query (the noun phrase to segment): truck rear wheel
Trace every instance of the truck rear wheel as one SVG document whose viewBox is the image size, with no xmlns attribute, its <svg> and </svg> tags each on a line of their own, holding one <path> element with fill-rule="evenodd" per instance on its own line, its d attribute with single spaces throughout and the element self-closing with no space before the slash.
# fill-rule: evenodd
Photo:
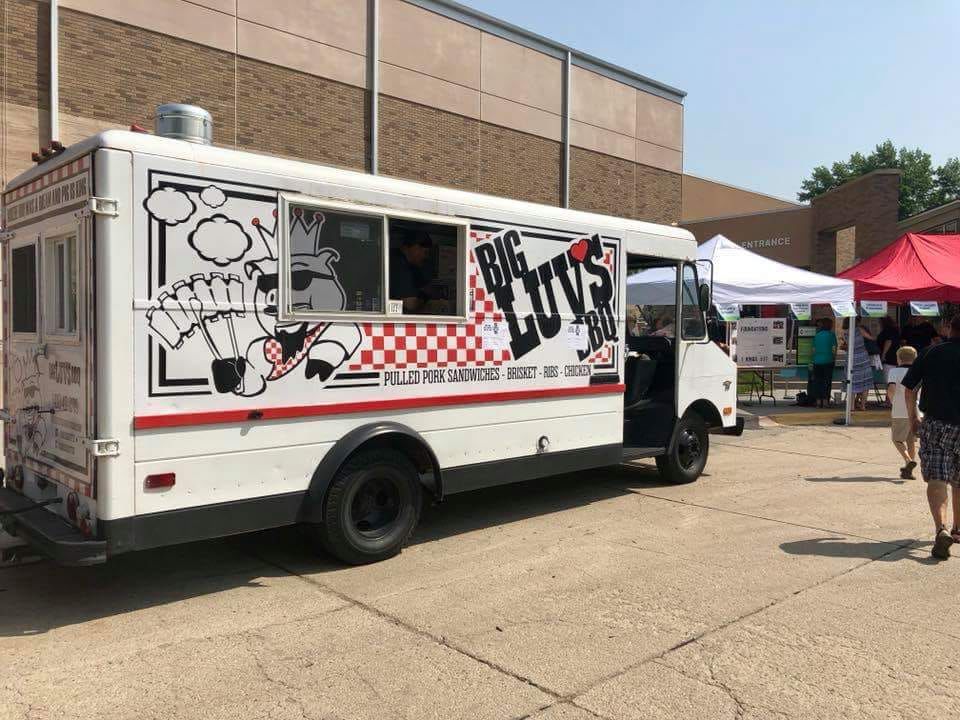
<svg viewBox="0 0 960 720">
<path fill-rule="evenodd" d="M 709 436 L 705 422 L 697 413 L 691 413 L 682 418 L 676 425 L 666 453 L 656 458 L 656 463 L 662 478 L 674 484 L 683 484 L 692 482 L 698 479 L 706 464 L 709 451 Z"/>
<path fill-rule="evenodd" d="M 331 554 L 345 563 L 357 565 L 380 561 L 398 554 L 411 535 L 418 522 L 421 508 L 421 486 L 416 468 L 407 456 L 400 452 L 388 449 L 376 449 L 361 452 L 349 459 L 337 473 L 329 488 L 324 507 L 324 523 L 315 528 L 322 546 Z"/>
</svg>

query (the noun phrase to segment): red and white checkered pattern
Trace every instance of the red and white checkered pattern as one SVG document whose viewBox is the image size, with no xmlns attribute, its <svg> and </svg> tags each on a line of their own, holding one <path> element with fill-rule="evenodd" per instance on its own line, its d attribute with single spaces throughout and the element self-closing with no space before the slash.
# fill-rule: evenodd
<svg viewBox="0 0 960 720">
<path fill-rule="evenodd" d="M 602 363 L 600 364 L 612 362 L 613 347 L 610 343 L 604 346 L 588 359 L 587 362 L 591 364 Z"/>
<path fill-rule="evenodd" d="M 607 248 L 604 252 L 602 260 L 602 264 L 609 268 L 612 271 L 614 263 L 614 259 L 615 249 L 611 248 Z"/>
<path fill-rule="evenodd" d="M 10 202 L 24 197 L 29 194 L 85 171 L 90 167 L 90 156 L 86 155 L 66 165 L 61 166 L 25 185 L 5 194 L 5 202 Z"/>
<path fill-rule="evenodd" d="M 469 367 L 501 364 L 511 359 L 510 350 L 484 349 L 481 327 L 485 320 L 504 321 L 503 313 L 498 310 L 481 285 L 472 250 L 469 260 L 473 271 L 468 278 L 469 306 L 467 323 L 365 323 L 361 325 L 365 338 L 359 354 L 359 362 L 350 364 L 350 370 L 373 370 L 419 368 Z M 487 235 L 471 231 L 471 239 L 475 241 Z"/>
<path fill-rule="evenodd" d="M 264 342 L 264 356 L 273 366 L 268 380 L 274 380 L 283 376 L 295 368 L 308 354 L 316 339 L 327 327 L 329 323 L 319 323 L 307 332 L 302 346 L 296 353 L 285 362 L 283 362 L 283 352 L 281 342 L 271 338 Z"/>
</svg>

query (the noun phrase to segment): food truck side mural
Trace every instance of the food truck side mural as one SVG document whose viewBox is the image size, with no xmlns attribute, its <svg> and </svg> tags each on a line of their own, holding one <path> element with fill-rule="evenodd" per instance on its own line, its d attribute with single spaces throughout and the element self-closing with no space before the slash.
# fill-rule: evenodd
<svg viewBox="0 0 960 720">
<path fill-rule="evenodd" d="M 143 372 L 138 373 L 138 413 L 170 407 L 165 398 L 175 397 L 178 410 L 245 407 L 244 398 L 263 396 L 279 406 L 353 401 L 368 388 L 380 388 L 370 399 L 460 394 L 557 387 L 612 381 L 619 371 L 617 289 L 620 269 L 620 238 L 588 232 L 565 232 L 471 219 L 467 253 L 467 317 L 425 321 L 413 316 L 365 321 L 361 313 L 347 320 L 281 319 L 278 309 L 279 263 L 277 190 L 150 169 L 141 204 L 146 241 L 137 243 L 146 272 L 134 279 Z M 343 272 L 350 272 L 350 242 L 330 243 L 325 212 L 294 207 L 288 222 L 291 272 L 291 303 L 296 311 L 346 309 Z"/>
</svg>

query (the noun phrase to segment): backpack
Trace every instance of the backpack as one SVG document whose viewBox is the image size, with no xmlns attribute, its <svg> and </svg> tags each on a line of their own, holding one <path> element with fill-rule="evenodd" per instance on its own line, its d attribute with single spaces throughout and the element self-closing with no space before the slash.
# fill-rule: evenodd
<svg viewBox="0 0 960 720">
<path fill-rule="evenodd" d="M 805 391 L 799 391 L 796 396 L 796 405 L 803 407 L 811 407 L 816 404 Z"/>
</svg>

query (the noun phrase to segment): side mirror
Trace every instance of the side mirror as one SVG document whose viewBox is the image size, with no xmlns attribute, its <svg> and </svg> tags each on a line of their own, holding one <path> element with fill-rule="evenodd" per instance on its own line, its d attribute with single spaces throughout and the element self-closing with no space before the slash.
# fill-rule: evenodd
<svg viewBox="0 0 960 720">
<path fill-rule="evenodd" d="M 699 298 L 698 296 L 700 310 L 705 313 L 709 311 L 711 304 L 711 294 L 709 285 L 703 282 L 699 287 Z"/>
</svg>

